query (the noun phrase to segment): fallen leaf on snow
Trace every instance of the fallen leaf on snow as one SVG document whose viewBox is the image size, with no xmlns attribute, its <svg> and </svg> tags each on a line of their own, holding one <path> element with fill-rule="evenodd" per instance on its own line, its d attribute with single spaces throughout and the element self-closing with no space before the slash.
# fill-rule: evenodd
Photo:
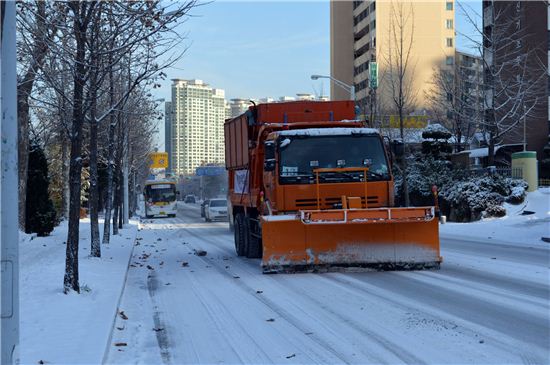
<svg viewBox="0 0 550 365">
<path fill-rule="evenodd" d="M 257 290 L 256 293 L 259 294 L 263 293 L 263 291 L 261 290 Z"/>
<path fill-rule="evenodd" d="M 276 320 L 272 318 L 270 318 L 265 321 L 267 322 L 273 322 Z"/>
<path fill-rule="evenodd" d="M 293 354 L 285 357 L 288 359 L 292 358 L 296 356 L 297 355 Z"/>
<path fill-rule="evenodd" d="M 150 270 L 154 270 L 154 268 L 152 266 L 148 265 L 147 264 L 147 268 Z"/>
<path fill-rule="evenodd" d="M 189 266 L 188 262 L 182 262 L 182 267 L 188 267 Z"/>
<path fill-rule="evenodd" d="M 119 313 L 120 317 L 124 320 L 128 320 L 128 316 L 123 312 L 125 311 L 120 311 Z"/>
<path fill-rule="evenodd" d="M 127 343 L 123 342 L 118 342 L 113 345 L 119 347 L 122 346 L 127 346 Z"/>
<path fill-rule="evenodd" d="M 162 331 L 165 329 L 163 328 L 153 328 L 153 331 L 157 332 Z"/>
</svg>

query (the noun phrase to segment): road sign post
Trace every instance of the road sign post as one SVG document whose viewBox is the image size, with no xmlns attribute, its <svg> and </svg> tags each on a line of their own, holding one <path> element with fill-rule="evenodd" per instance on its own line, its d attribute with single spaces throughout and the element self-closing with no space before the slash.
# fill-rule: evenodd
<svg viewBox="0 0 550 365">
<path fill-rule="evenodd" d="M 18 362 L 19 328 L 19 301 L 18 216 L 18 187 L 17 132 L 17 114 L 16 97 L 17 93 L 16 70 L 16 32 L 15 21 L 16 17 L 15 2 L 6 1 L 1 3 L 0 24 L 0 100 L 1 116 L 0 133 L 1 137 L 0 156 L 1 175 L 0 184 L 0 237 L 1 247 L 0 256 L 1 270 L 0 274 L 1 280 L 1 298 L 0 364 L 12 364 Z"/>
</svg>

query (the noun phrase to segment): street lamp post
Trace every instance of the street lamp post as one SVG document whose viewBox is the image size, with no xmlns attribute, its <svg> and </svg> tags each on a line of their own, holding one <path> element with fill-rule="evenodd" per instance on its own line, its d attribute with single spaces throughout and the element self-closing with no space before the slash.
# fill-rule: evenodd
<svg viewBox="0 0 550 365">
<path fill-rule="evenodd" d="M 321 78 L 325 78 L 329 79 L 335 83 L 337 85 L 350 93 L 350 99 L 354 101 L 355 101 L 355 88 L 353 85 L 349 85 L 331 76 L 319 75 L 311 75 L 311 79 L 313 80 L 317 80 Z"/>
</svg>

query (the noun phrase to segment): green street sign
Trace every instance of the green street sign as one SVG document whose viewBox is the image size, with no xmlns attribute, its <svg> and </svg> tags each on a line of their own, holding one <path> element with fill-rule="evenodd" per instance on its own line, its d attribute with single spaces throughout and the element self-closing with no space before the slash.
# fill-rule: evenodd
<svg viewBox="0 0 550 365">
<path fill-rule="evenodd" d="M 372 89 L 376 89 L 378 86 L 378 66 L 376 62 L 370 62 L 369 65 L 369 87 Z"/>
</svg>

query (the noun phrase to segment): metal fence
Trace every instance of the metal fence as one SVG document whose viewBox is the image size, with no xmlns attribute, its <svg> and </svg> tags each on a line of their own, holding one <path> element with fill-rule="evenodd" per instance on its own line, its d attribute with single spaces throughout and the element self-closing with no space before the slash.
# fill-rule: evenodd
<svg viewBox="0 0 550 365">
<path fill-rule="evenodd" d="M 499 167 L 489 166 L 491 167 L 470 169 L 470 173 L 474 176 L 493 175 L 499 175 L 505 177 L 520 179 L 523 178 L 523 173 L 522 168 Z"/>
</svg>

